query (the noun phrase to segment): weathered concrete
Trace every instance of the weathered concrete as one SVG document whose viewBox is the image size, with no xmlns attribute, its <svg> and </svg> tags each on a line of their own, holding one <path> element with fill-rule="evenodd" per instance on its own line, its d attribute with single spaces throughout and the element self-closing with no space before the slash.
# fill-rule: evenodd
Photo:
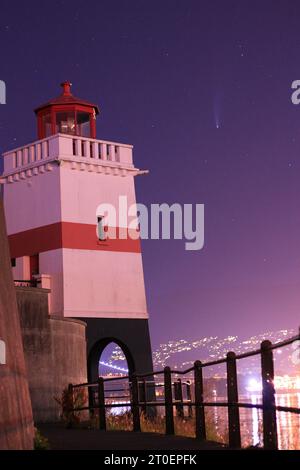
<svg viewBox="0 0 300 470">
<path fill-rule="evenodd" d="M 87 381 L 86 362 L 86 344 L 85 333 L 86 325 L 82 321 L 49 316 L 48 311 L 48 290 L 28 287 L 16 287 L 17 296 L 25 356 L 28 368 L 29 385 L 35 423 L 56 421 L 59 419 L 60 409 L 53 397 L 60 397 L 63 390 L 70 383 L 79 383 Z"/>
<path fill-rule="evenodd" d="M 32 449 L 33 445 L 33 424 L 32 413 L 22 341 L 16 298 L 11 269 L 11 265 L 8 245 L 2 201 L 0 196 L 0 266 L 1 270 L 0 279 L 0 339 L 5 343 L 6 359 L 3 354 L 1 362 L 5 362 L 5 364 L 0 364 L 0 449 L 14 449 L 18 450 L 25 449 Z"/>
</svg>

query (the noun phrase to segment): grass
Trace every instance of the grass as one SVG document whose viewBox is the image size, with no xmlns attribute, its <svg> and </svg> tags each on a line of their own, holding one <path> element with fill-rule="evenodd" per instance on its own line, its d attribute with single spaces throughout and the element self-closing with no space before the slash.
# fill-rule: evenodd
<svg viewBox="0 0 300 470">
<path fill-rule="evenodd" d="M 133 431 L 133 423 L 132 414 L 129 412 L 117 416 L 107 412 L 106 419 L 107 431 Z M 206 414 L 206 427 L 207 439 L 217 442 L 225 444 L 228 442 L 228 435 L 225 425 L 217 428 L 213 421 L 213 417 L 209 410 Z M 164 434 L 165 432 L 165 417 L 159 415 L 155 417 L 149 417 L 143 413 L 140 414 L 141 431 L 144 432 Z M 175 435 L 192 438 L 195 438 L 195 418 L 182 418 L 174 416 Z M 94 428 L 98 427 L 98 419 L 96 415 L 90 424 Z"/>
</svg>

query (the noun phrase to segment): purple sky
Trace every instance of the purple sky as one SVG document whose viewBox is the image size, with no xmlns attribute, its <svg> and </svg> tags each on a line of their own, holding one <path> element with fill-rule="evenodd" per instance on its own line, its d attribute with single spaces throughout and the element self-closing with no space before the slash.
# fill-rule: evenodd
<svg viewBox="0 0 300 470">
<path fill-rule="evenodd" d="M 136 178 L 138 201 L 146 203 L 205 203 L 205 248 L 199 252 L 186 252 L 182 241 L 143 241 L 144 264 L 153 346 L 172 338 L 235 334 L 246 336 L 272 329 L 296 327 L 300 324 L 300 207 L 300 106 L 291 104 L 291 81 L 300 78 L 300 5 L 298 1 L 249 1 L 155 0 L 83 1 L 19 2 L 17 8 L 14 2 L 1 0 L 0 29 L 1 58 L 0 77 L 7 85 L 7 105 L 0 105 L 0 152 L 36 139 L 34 107 L 57 95 L 59 82 L 66 79 L 72 80 L 74 94 L 99 104 L 102 112 L 97 125 L 98 138 L 134 143 L 137 167 L 150 169 L 150 175 Z"/>
</svg>

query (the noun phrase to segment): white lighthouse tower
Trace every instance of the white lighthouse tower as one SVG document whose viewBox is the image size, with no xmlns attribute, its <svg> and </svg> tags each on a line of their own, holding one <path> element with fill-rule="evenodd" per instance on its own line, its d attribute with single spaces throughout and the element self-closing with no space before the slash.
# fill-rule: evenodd
<svg viewBox="0 0 300 470">
<path fill-rule="evenodd" d="M 98 209 L 100 204 L 109 203 L 116 207 L 118 220 L 119 196 L 126 197 L 128 206 L 136 203 L 134 180 L 135 176 L 144 173 L 133 165 L 131 145 L 105 141 L 96 139 L 96 118 L 99 113 L 97 106 L 77 98 L 71 92 L 71 83 L 63 82 L 61 95 L 35 110 L 38 124 L 38 140 L 4 154 L 4 202 L 14 276 L 16 280 L 30 280 L 50 289 L 49 300 L 49 315 L 78 318 L 87 323 L 88 362 L 89 378 L 94 380 L 98 374 L 98 362 L 103 349 L 112 341 L 120 345 L 126 356 L 130 371 L 146 372 L 152 369 L 152 363 L 140 241 L 137 235 L 133 237 L 125 223 L 121 226 L 108 227 L 103 213 Z M 115 230 L 116 237 L 109 237 L 111 229 Z M 117 236 L 122 228 L 122 237 Z"/>
</svg>

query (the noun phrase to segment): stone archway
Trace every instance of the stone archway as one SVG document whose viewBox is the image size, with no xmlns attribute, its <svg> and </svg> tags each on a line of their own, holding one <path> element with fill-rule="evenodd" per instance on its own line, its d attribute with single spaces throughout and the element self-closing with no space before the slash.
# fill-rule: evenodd
<svg viewBox="0 0 300 470">
<path fill-rule="evenodd" d="M 113 337 L 109 337 L 98 340 L 93 346 L 90 351 L 88 358 L 88 382 L 95 382 L 98 380 L 99 372 L 99 362 L 102 354 L 105 349 L 110 343 L 114 343 L 118 345 L 124 353 L 128 366 L 129 373 L 129 377 L 136 371 L 135 362 L 131 353 L 127 345 L 121 341 L 117 338 Z"/>
</svg>

